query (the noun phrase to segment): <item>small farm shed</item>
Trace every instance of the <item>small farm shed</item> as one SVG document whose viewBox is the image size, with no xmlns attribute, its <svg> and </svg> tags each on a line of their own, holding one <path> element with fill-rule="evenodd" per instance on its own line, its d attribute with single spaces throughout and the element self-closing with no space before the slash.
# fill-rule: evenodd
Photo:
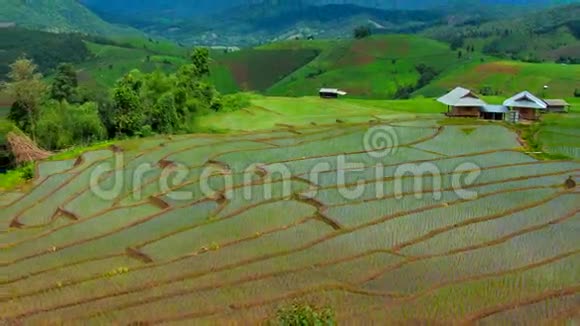
<svg viewBox="0 0 580 326">
<path fill-rule="evenodd" d="M 570 105 L 569 103 L 562 99 L 545 99 L 544 101 L 547 105 L 547 107 L 546 112 L 563 113 L 567 112 L 568 109 Z"/>
<path fill-rule="evenodd" d="M 437 99 L 438 102 L 445 104 L 448 108 L 446 115 L 456 117 L 480 117 L 480 113 L 482 109 L 486 104 L 484 101 L 479 98 L 476 94 L 469 90 L 461 87 L 457 87 L 443 96 Z"/>
<path fill-rule="evenodd" d="M 321 98 L 338 98 L 339 96 L 343 96 L 347 94 L 347 93 L 338 89 L 332 88 L 322 88 L 319 90 L 319 94 Z"/>
<path fill-rule="evenodd" d="M 523 120 L 538 120 L 540 115 L 540 110 L 546 110 L 548 106 L 543 100 L 539 98 L 527 91 L 523 91 L 504 101 L 503 105 L 509 107 L 513 110 L 519 112 L 519 118 Z"/>
<path fill-rule="evenodd" d="M 481 109 L 481 118 L 488 120 L 504 120 L 506 115 L 509 111 L 508 107 L 501 105 L 484 105 Z"/>
</svg>

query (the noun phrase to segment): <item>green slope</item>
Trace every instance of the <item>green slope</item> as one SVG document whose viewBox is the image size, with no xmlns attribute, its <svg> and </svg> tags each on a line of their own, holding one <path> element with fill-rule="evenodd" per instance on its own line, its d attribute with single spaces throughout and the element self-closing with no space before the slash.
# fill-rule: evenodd
<svg viewBox="0 0 580 326">
<path fill-rule="evenodd" d="M 108 35 L 141 34 L 137 31 L 130 28 L 116 26 L 106 22 L 75 0 L 29 0 L 25 1 L 21 0 L 0 0 L 0 22 L 13 22 L 20 26 L 54 32 L 78 32 L 90 34 Z"/>
<path fill-rule="evenodd" d="M 484 93 L 484 87 L 494 95 L 510 96 L 523 90 L 528 90 L 542 97 L 573 97 L 575 88 L 580 86 L 580 65 L 567 65 L 551 63 L 527 63 L 512 61 L 497 61 L 467 65 L 452 70 L 422 89 L 415 93 L 415 95 L 423 95 L 429 97 L 438 96 L 449 89 L 459 85 Z M 543 89 L 546 84 L 548 89 Z"/>
<path fill-rule="evenodd" d="M 120 77 L 133 69 L 139 69 L 145 71 L 151 71 L 158 68 L 167 71 L 172 71 L 185 62 L 188 49 L 167 41 L 133 36 L 118 36 L 110 39 L 98 36 L 93 36 L 76 33 L 53 33 L 16 27 L 17 28 L 0 28 L 0 80 L 4 79 L 11 63 L 20 57 L 25 56 L 32 59 L 38 66 L 40 72 L 47 76 L 51 75 L 57 65 L 64 62 L 73 63 L 80 71 L 81 82 L 87 84 L 96 83 L 103 86 L 111 86 Z"/>
<path fill-rule="evenodd" d="M 18 28 L 0 28 L 0 80 L 3 80 L 9 70 L 9 65 L 18 58 L 25 55 L 33 60 L 38 66 L 40 71 L 45 74 L 50 72 L 54 68 L 61 62 L 79 63 L 89 59 L 90 53 L 84 44 L 81 36 L 77 34 L 57 34 L 39 31 L 29 30 Z"/>
<path fill-rule="evenodd" d="M 301 96 L 315 94 L 320 87 L 332 87 L 344 89 L 353 97 L 392 98 L 399 88 L 407 86 L 415 86 L 419 80 L 420 76 L 416 69 L 417 65 L 424 64 L 438 72 L 442 72 L 449 68 L 481 60 L 481 56 L 476 53 L 470 56 L 465 55 L 459 60 L 456 52 L 449 49 L 448 45 L 432 40 L 416 36 L 406 35 L 392 35 L 388 36 L 376 36 L 362 40 L 353 40 L 343 41 L 327 47 L 320 56 L 296 72 L 270 88 L 267 93 L 271 95 Z"/>
<path fill-rule="evenodd" d="M 170 53 L 166 54 L 143 48 L 134 48 L 111 45 L 100 44 L 91 42 L 85 42 L 87 47 L 91 53 L 92 57 L 78 66 L 80 73 L 79 73 L 81 82 L 89 85 L 95 83 L 101 86 L 110 87 L 120 78 L 125 74 L 134 69 L 138 69 L 144 72 L 151 72 L 158 69 L 168 72 L 176 70 L 179 65 L 186 63 L 186 56 L 177 56 Z"/>
<path fill-rule="evenodd" d="M 230 71 L 238 89 L 249 91 L 265 91 L 274 84 L 303 66 L 315 58 L 320 52 L 315 49 L 304 49 L 251 49 L 225 54 L 217 54 L 213 56 L 215 67 L 218 72 L 220 67 L 225 68 Z M 221 76 L 215 79 L 216 84 L 222 84 Z"/>
</svg>

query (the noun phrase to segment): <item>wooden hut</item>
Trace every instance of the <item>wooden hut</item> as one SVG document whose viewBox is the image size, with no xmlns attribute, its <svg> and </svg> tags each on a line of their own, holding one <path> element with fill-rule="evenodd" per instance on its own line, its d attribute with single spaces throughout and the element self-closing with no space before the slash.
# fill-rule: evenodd
<svg viewBox="0 0 580 326">
<path fill-rule="evenodd" d="M 562 99 L 545 99 L 544 101 L 547 105 L 546 112 L 553 113 L 565 113 L 567 112 L 570 105 L 569 103 Z"/>
<path fill-rule="evenodd" d="M 546 110 L 548 106 L 543 100 L 539 98 L 527 91 L 523 91 L 504 101 L 503 105 L 512 109 L 513 110 L 518 112 L 520 120 L 525 120 L 534 121 L 539 119 L 541 110 Z"/>
<path fill-rule="evenodd" d="M 487 104 L 482 100 L 476 94 L 469 90 L 461 87 L 457 87 L 443 96 L 437 99 L 437 101 L 446 105 L 447 105 L 447 116 L 458 117 L 480 117 L 481 109 Z"/>
<path fill-rule="evenodd" d="M 347 93 L 338 89 L 334 88 L 322 88 L 319 90 L 319 94 L 321 98 L 328 98 L 326 99 L 333 98 L 338 98 L 339 96 L 343 96 L 347 94 Z"/>
</svg>

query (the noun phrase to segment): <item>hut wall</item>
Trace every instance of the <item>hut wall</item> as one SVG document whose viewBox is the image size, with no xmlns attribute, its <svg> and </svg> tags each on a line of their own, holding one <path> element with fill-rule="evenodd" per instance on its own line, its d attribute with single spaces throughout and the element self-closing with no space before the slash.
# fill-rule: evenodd
<svg viewBox="0 0 580 326">
<path fill-rule="evenodd" d="M 529 120 L 536 120 L 540 117 L 539 116 L 538 110 L 537 110 L 530 108 L 514 108 L 519 112 L 520 118 L 520 119 Z"/>
<path fill-rule="evenodd" d="M 330 99 L 334 99 L 338 98 L 338 94 L 334 93 L 321 92 L 319 94 L 321 98 Z"/>
<path fill-rule="evenodd" d="M 480 115 L 480 108 L 478 107 L 453 107 L 452 110 L 449 115 L 451 116 L 464 117 L 479 117 Z"/>
<path fill-rule="evenodd" d="M 565 113 L 566 111 L 566 107 L 562 106 L 550 106 L 547 108 L 547 112 L 561 113 Z"/>
</svg>

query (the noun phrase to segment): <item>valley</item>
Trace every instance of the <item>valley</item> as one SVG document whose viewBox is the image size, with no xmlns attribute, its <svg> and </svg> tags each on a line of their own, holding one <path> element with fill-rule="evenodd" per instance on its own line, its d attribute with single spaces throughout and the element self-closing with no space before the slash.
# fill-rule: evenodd
<svg viewBox="0 0 580 326">
<path fill-rule="evenodd" d="M 229 324 L 294 326 L 358 324 L 397 325 L 571 325 L 580 321 L 580 205 L 580 45 L 578 1 L 475 1 L 273 0 L 123 1 L 101 0 L 0 0 L 0 297 L 0 325 L 40 324 L 77 325 Z"/>
</svg>

